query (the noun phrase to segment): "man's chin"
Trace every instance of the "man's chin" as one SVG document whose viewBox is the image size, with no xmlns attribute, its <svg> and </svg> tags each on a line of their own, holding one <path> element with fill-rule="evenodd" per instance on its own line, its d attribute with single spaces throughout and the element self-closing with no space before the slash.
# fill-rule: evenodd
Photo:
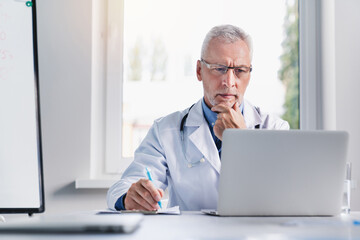
<svg viewBox="0 0 360 240">
<path fill-rule="evenodd" d="M 221 104 L 231 108 L 234 104 L 236 102 L 232 101 L 221 101 L 217 104 Z"/>
</svg>

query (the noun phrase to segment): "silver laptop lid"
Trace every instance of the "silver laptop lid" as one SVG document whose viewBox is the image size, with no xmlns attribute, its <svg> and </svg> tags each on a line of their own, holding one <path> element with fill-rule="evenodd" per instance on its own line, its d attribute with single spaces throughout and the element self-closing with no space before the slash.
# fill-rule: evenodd
<svg viewBox="0 0 360 240">
<path fill-rule="evenodd" d="M 228 129 L 223 133 L 222 165 L 220 177 L 218 211 L 219 215 L 247 215 L 251 216 L 276 215 L 335 215 L 340 213 L 345 172 L 348 134 L 342 131 L 308 131 L 292 130 L 288 131 L 276 130 L 244 130 Z"/>
</svg>

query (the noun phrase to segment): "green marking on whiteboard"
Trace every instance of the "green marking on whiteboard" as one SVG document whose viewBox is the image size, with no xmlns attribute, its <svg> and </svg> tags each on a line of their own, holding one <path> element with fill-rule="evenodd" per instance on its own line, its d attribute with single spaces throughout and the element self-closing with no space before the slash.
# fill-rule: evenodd
<svg viewBox="0 0 360 240">
<path fill-rule="evenodd" d="M 31 1 L 27 1 L 26 4 L 27 7 L 31 7 L 32 6 L 32 2 Z"/>
</svg>

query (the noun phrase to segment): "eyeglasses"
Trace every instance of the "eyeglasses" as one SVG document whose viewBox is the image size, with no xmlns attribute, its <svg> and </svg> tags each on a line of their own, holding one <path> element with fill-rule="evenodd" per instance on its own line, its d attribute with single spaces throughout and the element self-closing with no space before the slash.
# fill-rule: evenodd
<svg viewBox="0 0 360 240">
<path fill-rule="evenodd" d="M 219 64 L 211 64 L 202 59 L 201 58 L 201 62 L 205 64 L 208 69 L 211 70 L 212 73 L 217 76 L 221 76 L 227 73 L 229 69 L 233 69 L 234 71 L 234 73 L 239 79 L 248 76 L 248 74 L 252 71 L 252 67 L 250 64 L 250 67 L 243 66 L 239 67 L 232 67 L 226 66 Z"/>
</svg>

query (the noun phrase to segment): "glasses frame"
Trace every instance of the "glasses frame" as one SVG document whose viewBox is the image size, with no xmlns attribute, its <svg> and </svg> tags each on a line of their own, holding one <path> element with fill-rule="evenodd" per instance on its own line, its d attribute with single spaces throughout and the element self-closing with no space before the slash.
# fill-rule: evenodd
<svg viewBox="0 0 360 240">
<path fill-rule="evenodd" d="M 229 69 L 233 69 L 236 76 L 236 71 L 234 70 L 239 69 L 246 69 L 245 73 L 251 73 L 252 71 L 252 65 L 250 65 L 250 67 L 245 66 L 237 67 L 236 66 L 234 67 L 227 66 L 219 64 L 213 64 L 209 63 L 203 59 L 200 60 L 200 61 L 205 64 L 208 69 L 212 70 L 218 68 L 225 68 L 226 70 L 227 71 L 223 74 L 225 74 L 227 73 Z"/>
</svg>

